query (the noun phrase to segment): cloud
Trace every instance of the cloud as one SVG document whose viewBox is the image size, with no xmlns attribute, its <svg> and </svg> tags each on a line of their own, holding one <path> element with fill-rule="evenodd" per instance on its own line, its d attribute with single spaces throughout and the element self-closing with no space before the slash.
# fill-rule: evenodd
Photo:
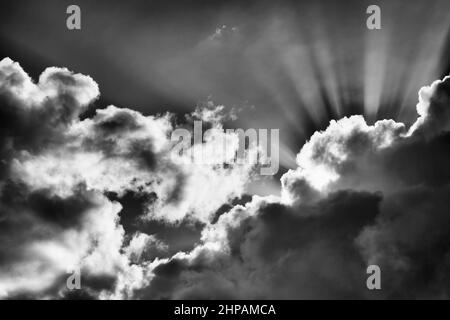
<svg viewBox="0 0 450 320">
<path fill-rule="evenodd" d="M 24 72 L 18 63 L 6 58 L 0 62 L 1 137 L 0 194 L 0 225 L 2 242 L 0 246 L 0 297 L 31 295 L 40 298 L 55 296 L 64 297 L 72 295 L 65 288 L 65 278 L 68 269 L 80 267 L 85 280 L 84 297 L 123 297 L 136 285 L 141 285 L 148 280 L 144 278 L 148 265 L 162 252 L 167 251 L 165 245 L 151 235 L 141 233 L 126 235 L 120 219 L 122 207 L 118 201 L 128 193 L 147 195 L 149 201 L 138 217 L 141 221 L 158 219 L 166 223 L 179 223 L 185 220 L 207 223 L 224 203 L 242 194 L 252 171 L 252 166 L 224 166 L 219 161 L 201 167 L 193 161 L 178 161 L 170 152 L 173 145 L 169 135 L 175 128 L 172 114 L 145 116 L 133 110 L 111 106 L 96 111 L 94 116 L 81 120 L 80 116 L 99 94 L 98 86 L 90 77 L 74 73 L 64 68 L 47 68 L 36 83 Z M 215 159 L 207 139 L 204 143 L 206 156 Z M 223 133 L 228 139 L 237 140 L 236 135 Z M 116 201 L 107 197 L 111 194 L 116 194 Z"/>
<path fill-rule="evenodd" d="M 417 110 L 419 117 L 414 125 L 410 129 L 410 134 L 423 134 L 427 136 L 438 134 L 445 130 L 445 131 L 449 131 L 450 116 L 450 112 L 448 108 L 450 101 L 450 77 L 448 76 L 441 80 L 434 81 L 430 86 L 423 87 L 419 92 L 419 102 L 417 105 Z"/>
<path fill-rule="evenodd" d="M 356 237 L 363 226 L 373 221 L 377 214 L 380 196 L 364 193 L 341 192 L 312 205 L 304 205 L 294 208 L 264 199 L 256 199 L 245 206 L 239 206 L 220 217 L 217 223 L 204 230 L 201 244 L 188 255 L 180 254 L 165 263 L 161 264 L 154 269 L 155 276 L 147 289 L 136 292 L 139 298 L 212 299 L 238 298 L 265 299 L 331 298 L 338 294 L 342 297 L 363 297 L 365 282 L 365 267 L 357 249 L 348 238 Z"/>
<path fill-rule="evenodd" d="M 2 193 L 1 204 L 1 231 L 2 244 L 0 248 L 1 263 L 0 270 L 0 295 L 5 296 L 18 294 L 22 292 L 35 292 L 38 296 L 45 297 L 45 291 L 50 289 L 60 276 L 75 268 L 82 268 L 86 270 L 86 275 L 96 276 L 113 275 L 124 266 L 126 262 L 120 252 L 121 245 L 124 234 L 123 229 L 118 223 L 118 213 L 121 208 L 120 204 L 112 202 L 100 194 L 80 189 L 73 197 L 63 198 L 52 195 L 42 190 L 31 192 L 22 185 L 8 183 Z"/>
<path fill-rule="evenodd" d="M 417 298 L 448 298 L 449 232 L 448 198 L 450 189 L 449 76 L 419 91 L 418 120 L 411 127 L 393 120 L 381 120 L 369 126 L 361 115 L 331 121 L 327 129 L 313 134 L 296 156 L 296 167 L 281 177 L 281 196 L 242 197 L 253 175 L 254 165 L 225 165 L 223 161 L 238 149 L 238 138 L 234 133 L 222 132 L 223 107 L 208 105 L 206 109 L 198 109 L 181 124 L 170 114 L 147 116 L 133 110 L 111 106 L 99 110 L 91 117 L 81 120 L 80 115 L 99 94 L 98 86 L 91 78 L 59 68 L 45 69 L 37 84 L 13 61 L 5 59 L 0 62 L 0 133 L 0 297 L 121 299 L 126 298 Z M 191 223 L 202 228 L 200 239 L 190 250 L 176 252 L 155 232 L 145 232 L 145 228 L 129 230 L 130 220 L 138 220 L 141 226 L 155 221 L 175 227 Z M 193 119 L 203 119 L 215 132 L 201 142 L 188 146 L 188 154 L 202 148 L 206 163 L 196 163 L 193 158 L 171 152 L 174 142 L 169 138 L 175 129 L 189 127 Z M 382 290 L 374 292 L 366 289 L 366 266 L 377 263 L 382 269 Z M 82 292 L 74 293 L 65 288 L 66 270 L 75 267 L 82 269 Z M 144 199 L 142 212 L 131 213 L 123 208 L 130 193 Z M 226 140 L 232 151 L 224 154 L 217 154 L 216 142 Z"/>
<path fill-rule="evenodd" d="M 174 143 L 169 136 L 174 129 L 171 115 L 145 116 L 138 112 L 113 106 L 98 110 L 92 118 L 78 119 L 84 106 L 98 95 L 98 86 L 90 77 L 70 73 L 67 69 L 49 68 L 41 75 L 39 84 L 35 85 L 17 63 L 5 58 L 2 62 L 6 75 L 2 85 L 12 113 L 15 118 L 8 122 L 11 127 L 3 146 L 11 145 L 11 152 L 15 152 L 8 161 L 12 180 L 24 182 L 31 190 L 48 189 L 61 196 L 69 196 L 78 185 L 83 184 L 87 189 L 122 194 L 128 191 L 157 194 L 157 201 L 148 207 L 148 217 L 177 222 L 188 216 L 205 221 L 226 201 L 242 194 L 247 180 L 252 170 L 252 166 L 222 166 L 222 159 L 228 159 L 217 154 L 213 139 L 205 139 L 203 154 L 210 166 L 200 166 L 192 160 L 174 158 L 170 151 Z M 229 140 L 229 156 L 238 148 L 237 135 L 233 133 L 222 133 L 219 138 Z M 198 109 L 195 113 L 215 115 L 224 108 L 219 106 L 216 112 L 210 108 L 204 112 Z M 31 108 L 25 108 L 31 95 L 38 97 Z M 23 90 L 33 92 L 24 97 L 19 93 Z M 213 124 L 219 129 L 220 125 L 217 121 Z M 39 110 L 40 114 L 33 114 L 34 110 Z M 16 111 L 23 107 L 21 114 Z M 40 141 L 35 140 L 41 135 Z"/>
<path fill-rule="evenodd" d="M 154 277 L 149 286 L 137 291 L 137 298 L 273 298 L 277 299 L 318 298 L 449 298 L 448 272 L 450 248 L 448 244 L 450 215 L 448 210 L 449 182 L 449 139 L 447 111 L 450 79 L 447 78 L 421 90 L 418 121 L 408 130 L 404 124 L 388 120 L 379 121 L 371 126 L 358 116 L 332 121 L 325 131 L 315 133 L 298 154 L 297 159 L 298 169 L 289 171 L 282 178 L 282 198 L 256 197 L 244 206 L 239 205 L 220 216 L 217 222 L 205 228 L 199 245 L 187 254 L 178 254 L 156 266 L 153 271 Z M 382 291 L 369 291 L 366 287 L 366 266 L 377 263 L 382 269 Z M 424 93 L 431 92 L 425 99 Z"/>
</svg>

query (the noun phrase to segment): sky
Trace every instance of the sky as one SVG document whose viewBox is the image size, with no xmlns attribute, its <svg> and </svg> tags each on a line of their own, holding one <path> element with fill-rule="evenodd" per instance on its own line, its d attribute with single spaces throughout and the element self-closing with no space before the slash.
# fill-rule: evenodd
<svg viewBox="0 0 450 320">
<path fill-rule="evenodd" d="M 368 1 L 165 1 L 76 1 L 81 10 L 81 30 L 66 29 L 68 1 L 17 1 L 0 3 L 0 298 L 109 299 L 223 299 L 448 298 L 450 291 L 449 267 L 450 245 L 449 186 L 450 72 L 450 5 L 448 1 L 376 1 L 381 10 L 381 30 L 369 30 L 366 26 Z M 233 152 L 238 150 L 237 135 L 222 129 L 278 129 L 280 168 L 274 175 L 263 177 L 255 164 L 223 164 L 229 154 L 213 149 L 217 141 L 228 140 Z M 172 153 L 171 135 L 179 129 L 191 130 L 195 121 L 203 121 L 206 127 L 221 130 L 210 139 L 200 142 L 209 165 Z M 368 290 L 366 267 L 372 264 L 380 265 L 383 281 L 382 290 Z M 68 270 L 81 269 L 81 290 L 70 290 L 66 285 Z M 195 152 L 198 144 L 187 148 Z"/>
</svg>

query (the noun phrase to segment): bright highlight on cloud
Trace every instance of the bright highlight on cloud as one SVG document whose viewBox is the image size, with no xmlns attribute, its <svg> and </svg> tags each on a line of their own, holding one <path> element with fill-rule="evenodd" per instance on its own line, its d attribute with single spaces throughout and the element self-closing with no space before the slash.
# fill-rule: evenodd
<svg viewBox="0 0 450 320">
<path fill-rule="evenodd" d="M 326 130 L 314 134 L 297 155 L 297 169 L 288 171 L 282 178 L 281 196 L 255 197 L 250 201 L 232 206 L 233 200 L 242 196 L 254 175 L 254 165 L 223 165 L 212 145 L 214 139 L 202 142 L 209 165 L 173 158 L 170 134 L 178 127 L 172 114 L 145 116 L 133 110 L 111 106 L 97 110 L 94 116 L 81 120 L 83 112 L 99 95 L 98 85 L 89 77 L 59 68 L 46 68 L 36 84 L 17 64 L 6 57 L 0 64 L 0 297 L 66 298 L 72 294 L 65 287 L 68 269 L 81 268 L 83 295 L 94 298 L 344 298 L 408 297 L 417 298 L 448 297 L 450 280 L 448 276 L 450 247 L 449 181 L 450 76 L 420 90 L 417 121 L 410 127 L 392 120 L 381 120 L 369 126 L 361 115 L 330 122 Z M 138 218 L 144 221 L 158 221 L 173 225 L 183 222 L 200 223 L 203 227 L 201 238 L 192 250 L 168 256 L 170 248 L 158 235 L 143 232 L 125 233 L 121 197 L 130 194 L 147 195 L 148 200 Z M 381 292 L 372 293 L 365 287 L 366 266 L 374 263 L 381 266 L 385 286 Z M 209 121 L 211 126 L 221 129 L 220 107 L 198 111 L 185 119 L 187 126 L 194 116 Z M 222 138 L 234 141 L 233 148 L 239 148 L 235 134 L 224 132 Z M 226 204 L 232 209 L 220 211 Z"/>
</svg>

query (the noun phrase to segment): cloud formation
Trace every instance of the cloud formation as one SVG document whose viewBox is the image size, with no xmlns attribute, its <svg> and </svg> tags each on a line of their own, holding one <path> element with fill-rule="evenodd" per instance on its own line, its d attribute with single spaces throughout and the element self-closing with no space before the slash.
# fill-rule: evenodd
<svg viewBox="0 0 450 320">
<path fill-rule="evenodd" d="M 182 161 L 169 152 L 173 144 L 169 135 L 174 129 L 172 115 L 145 116 L 133 110 L 111 106 L 97 111 L 93 117 L 80 120 L 85 108 L 99 95 L 98 85 L 89 77 L 59 68 L 47 68 L 35 84 L 17 63 L 7 58 L 0 61 L 1 137 L 0 223 L 2 242 L 0 249 L 0 295 L 5 297 L 17 294 L 38 294 L 39 298 L 54 294 L 65 295 L 54 288 L 59 281 L 59 287 L 65 287 L 65 282 L 59 280 L 68 270 L 78 266 L 87 277 L 115 279 L 105 287 L 96 284 L 95 297 L 105 288 L 120 287 L 122 280 L 129 285 L 145 272 L 139 264 L 144 256 L 148 260 L 154 258 L 154 253 L 165 247 L 153 234 L 126 235 L 120 221 L 121 204 L 109 199 L 107 194 L 116 194 L 119 199 L 127 193 L 146 194 L 149 200 L 138 219 L 145 220 L 160 220 L 172 224 L 187 220 L 207 222 L 223 204 L 242 194 L 246 183 L 252 173 L 252 166 L 225 166 L 216 162 L 201 167 L 192 161 Z M 236 142 L 231 145 L 237 147 L 237 136 L 223 133 L 224 137 Z M 213 157 L 209 147 L 206 140 L 204 157 Z"/>
<path fill-rule="evenodd" d="M 138 297 L 149 298 L 272 298 L 285 299 L 310 298 L 449 298 L 448 268 L 449 246 L 449 169 L 449 139 L 447 111 L 449 107 L 450 76 L 421 90 L 418 107 L 419 119 L 410 129 L 392 120 L 381 120 L 370 126 L 359 115 L 332 122 L 325 131 L 315 133 L 297 155 L 298 169 L 287 172 L 282 178 L 282 198 L 257 198 L 244 206 L 237 206 L 220 217 L 216 223 L 204 229 L 201 244 L 188 254 L 179 254 L 159 264 L 153 271 L 155 276 L 149 286 L 138 292 Z M 371 264 L 378 264 L 382 271 L 382 291 L 369 291 L 366 287 L 366 267 Z"/>
<path fill-rule="evenodd" d="M 282 298 L 447 298 L 449 294 L 450 217 L 448 204 L 450 175 L 448 165 L 450 158 L 450 77 L 435 82 L 419 91 L 418 119 L 410 128 L 393 120 L 381 120 L 369 126 L 361 115 L 331 121 L 327 129 L 314 134 L 297 155 L 297 168 L 283 174 L 281 196 L 254 197 L 249 201 L 237 201 L 244 193 L 254 169 L 251 165 L 222 165 L 223 156 L 217 157 L 214 138 L 202 142 L 204 154 L 211 161 L 200 165 L 189 159 L 173 156 L 170 135 L 177 127 L 172 114 L 145 116 L 133 110 L 111 106 L 99 110 L 90 118 L 80 119 L 86 107 L 99 96 L 98 85 L 89 77 L 58 68 L 47 68 L 36 83 L 14 62 L 7 58 L 0 61 L 0 297 L 69 298 L 74 294 L 65 288 L 66 271 L 78 267 L 82 272 L 82 298 Z M 171 248 L 156 234 L 148 234 L 143 231 L 126 232 L 122 199 L 129 194 L 145 196 L 146 201 L 142 212 L 135 215 L 143 223 L 157 221 L 169 224 L 200 223 L 202 227 L 201 237 L 191 250 L 169 254 Z M 210 122 L 211 127 L 222 129 L 221 107 L 198 111 L 186 118 L 187 124 L 196 117 Z M 377 263 L 382 269 L 382 290 L 375 292 L 366 289 L 366 266 Z M 238 147 L 237 137 L 232 133 L 218 133 L 221 139 L 227 139 L 235 151 Z"/>
</svg>

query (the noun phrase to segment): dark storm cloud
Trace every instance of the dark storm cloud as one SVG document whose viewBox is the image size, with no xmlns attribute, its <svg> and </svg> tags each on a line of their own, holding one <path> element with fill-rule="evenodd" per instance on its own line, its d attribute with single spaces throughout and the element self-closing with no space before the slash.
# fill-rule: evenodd
<svg viewBox="0 0 450 320">
<path fill-rule="evenodd" d="M 133 134 L 137 132 L 141 132 L 146 130 L 146 124 L 139 120 L 139 114 L 130 110 L 115 108 L 110 106 L 106 109 L 97 111 L 88 129 L 90 133 L 83 142 L 84 147 L 88 150 L 96 151 L 101 150 L 109 157 L 120 157 L 125 159 L 134 158 L 138 159 L 139 164 L 145 169 L 151 170 L 155 169 L 157 158 L 152 139 L 148 136 L 143 136 L 134 138 Z M 119 144 L 124 142 L 122 140 L 127 140 L 128 145 L 126 149 L 120 148 Z"/>
<path fill-rule="evenodd" d="M 41 75 L 38 82 L 34 82 L 17 63 L 6 58 L 0 61 L 1 142 L 0 197 L 0 297 L 77 298 L 65 288 L 66 271 L 77 268 L 81 270 L 84 285 L 79 297 L 112 298 L 129 297 L 133 288 L 143 286 L 149 281 L 152 261 L 170 256 L 181 250 L 191 250 L 199 238 L 200 230 L 220 206 L 241 193 L 253 167 L 222 168 L 213 165 L 200 168 L 191 161 L 183 161 L 170 155 L 172 123 L 172 115 L 145 116 L 136 111 L 109 106 L 81 119 L 81 115 L 99 94 L 98 86 L 91 78 L 62 68 L 47 68 Z M 140 207 L 121 212 L 127 193 L 143 199 Z M 215 106 L 211 105 L 205 114 L 216 115 Z M 192 190 L 200 191 L 206 198 L 200 198 Z M 217 118 L 214 125 L 221 126 Z M 199 178 L 198 171 L 205 175 Z"/>
<path fill-rule="evenodd" d="M 448 276 L 450 247 L 449 243 L 450 237 L 449 229 L 450 225 L 450 219 L 448 199 L 450 195 L 450 190 L 448 185 L 437 188 L 422 186 L 413 187 L 385 198 L 381 208 L 381 213 L 376 224 L 368 227 L 360 234 L 357 240 L 368 262 L 378 264 L 383 271 L 385 285 L 382 292 L 383 296 L 388 298 L 441 299 L 448 299 L 450 295 L 450 280 Z"/>
<path fill-rule="evenodd" d="M 0 297 L 68 298 L 397 298 L 449 297 L 449 281 L 446 275 L 450 261 L 448 199 L 450 195 L 449 148 L 449 77 L 421 89 L 417 106 L 418 120 L 410 127 L 392 120 L 381 120 L 370 126 L 361 115 L 330 122 L 328 129 L 314 133 L 297 155 L 297 168 L 286 173 L 282 178 L 281 197 L 242 197 L 245 185 L 250 179 L 251 167 L 199 166 L 191 162 L 179 163 L 177 158 L 169 158 L 170 132 L 174 129 L 171 115 L 145 116 L 136 111 L 109 106 L 81 120 L 80 115 L 99 93 L 97 84 L 89 77 L 58 68 L 48 68 L 35 84 L 17 63 L 5 58 L 0 63 L 0 94 L 5 124 L 1 137 L 0 224 Z M 382 270 L 382 292 L 373 292 L 366 289 L 367 264 L 379 264 Z M 76 294 L 65 289 L 66 270 L 80 266 L 84 289 Z M 199 110 L 189 116 L 211 119 L 210 126 L 221 128 L 220 106 L 205 110 Z"/>
<path fill-rule="evenodd" d="M 93 79 L 59 68 L 48 68 L 35 83 L 19 66 L 6 58 L 0 64 L 0 297 L 81 299 L 122 298 L 449 298 L 449 178 L 449 78 L 421 90 L 417 123 L 413 108 L 405 109 L 404 117 L 397 116 L 403 105 L 415 100 L 418 87 L 437 77 L 442 34 L 448 33 L 448 1 L 415 1 L 403 7 L 383 0 L 383 29 L 369 35 L 363 26 L 367 1 L 334 2 L 330 1 L 182 1 L 177 3 L 164 1 L 78 1 L 82 9 L 82 30 L 71 32 L 65 28 L 66 1 L 1 1 L 0 54 L 16 56 L 36 80 L 46 65 L 61 65 L 91 74 L 102 86 L 103 98 L 144 112 L 110 106 L 99 111 L 93 102 L 100 92 Z M 386 119 L 370 127 L 364 117 L 353 117 L 330 123 L 326 131 L 314 134 L 299 153 L 296 167 L 282 178 L 282 197 L 242 197 L 249 170 L 214 170 L 207 166 L 173 164 L 167 155 L 168 135 L 174 127 L 169 115 L 146 116 L 169 110 L 181 113 L 208 95 L 228 106 L 256 106 L 243 109 L 239 119 L 246 127 L 283 128 L 284 142 L 295 151 L 317 130 L 326 128 L 330 119 L 364 112 L 363 95 L 375 93 L 365 77 L 376 82 L 377 76 L 366 70 L 374 55 L 374 67 L 384 66 L 387 71 L 378 78 L 380 90 L 378 118 L 407 119 L 405 124 Z M 365 267 L 373 262 L 382 266 L 382 291 L 372 293 L 365 288 Z M 76 266 L 82 267 L 82 291 L 66 290 L 67 269 Z M 372 42 L 374 35 L 403 41 Z M 428 17 L 417 24 L 417 11 Z"/>
<path fill-rule="evenodd" d="M 355 193 L 344 191 L 332 195 L 313 204 L 291 207 L 280 204 L 264 204 L 259 207 L 257 215 L 247 217 L 237 223 L 226 226 L 226 241 L 229 246 L 229 254 L 215 257 L 217 261 L 212 261 L 201 254 L 192 260 L 176 258 L 154 269 L 155 277 L 145 292 L 138 292 L 139 298 L 214 299 L 239 298 L 282 299 L 352 297 L 364 297 L 365 289 L 365 264 L 356 246 L 352 241 L 360 232 L 365 225 L 372 224 L 377 215 L 380 196 L 367 193 Z M 217 225 L 225 222 L 219 218 Z"/>
<path fill-rule="evenodd" d="M 449 298 L 450 286 L 448 274 L 450 249 L 449 242 L 450 211 L 448 202 L 450 181 L 448 165 L 448 120 L 445 115 L 450 107 L 448 101 L 450 77 L 422 89 L 418 109 L 420 116 L 416 123 L 408 130 L 401 124 L 386 120 L 369 127 L 362 118 L 354 117 L 333 122 L 326 131 L 315 134 L 298 155 L 299 168 L 286 174 L 283 179 L 287 203 L 272 198 L 257 198 L 243 206 L 237 206 L 220 216 L 217 222 L 204 229 L 201 243 L 190 254 L 179 254 L 153 268 L 155 277 L 147 288 L 137 291 L 137 297 L 146 298 L 397 298 Z M 382 272 L 382 291 L 369 291 L 366 287 L 366 267 L 370 264 L 380 265 Z"/>
</svg>

